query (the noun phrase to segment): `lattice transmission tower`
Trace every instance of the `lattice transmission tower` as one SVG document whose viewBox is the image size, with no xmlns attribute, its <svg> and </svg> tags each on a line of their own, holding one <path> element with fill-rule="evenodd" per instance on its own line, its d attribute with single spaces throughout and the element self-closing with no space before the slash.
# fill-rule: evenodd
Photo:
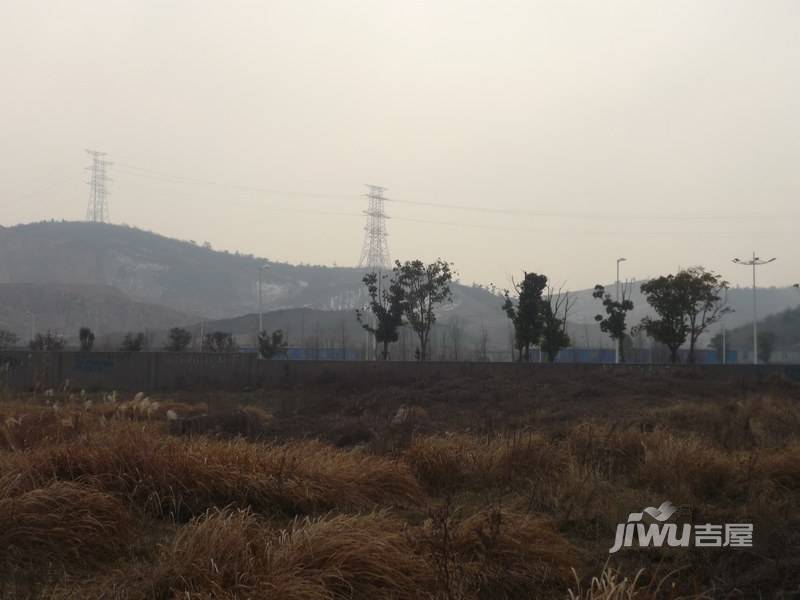
<svg viewBox="0 0 800 600">
<path fill-rule="evenodd" d="M 386 269 L 390 268 L 390 257 L 388 245 L 388 234 L 385 220 L 389 218 L 385 213 L 384 206 L 385 199 L 383 195 L 386 188 L 373 185 L 367 185 L 368 191 L 366 195 L 368 199 L 368 208 L 364 213 L 367 217 L 364 239 L 359 263 L 359 267 Z"/>
<path fill-rule="evenodd" d="M 90 188 L 90 193 L 88 206 L 86 216 L 87 221 L 94 222 L 107 222 L 109 218 L 109 210 L 107 196 L 109 193 L 107 183 L 111 181 L 107 174 L 107 170 L 113 163 L 105 160 L 106 153 L 87 149 L 86 151 L 92 159 L 92 163 L 87 169 L 89 176 L 88 184 Z"/>
</svg>

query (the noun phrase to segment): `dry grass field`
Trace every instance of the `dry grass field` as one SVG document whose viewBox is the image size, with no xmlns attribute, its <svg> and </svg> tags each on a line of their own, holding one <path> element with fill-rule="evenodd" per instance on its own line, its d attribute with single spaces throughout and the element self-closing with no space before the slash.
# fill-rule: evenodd
<svg viewBox="0 0 800 600">
<path fill-rule="evenodd" d="M 793 598 L 800 594 L 800 386 L 787 381 L 707 381 L 699 371 L 679 370 L 654 374 L 617 371 L 561 371 L 514 380 L 500 370 L 495 378 L 474 379 L 452 375 L 408 382 L 322 379 L 297 387 L 234 393 L 124 394 L 56 390 L 35 394 L 5 394 L 0 405 L 0 598 L 158 599 L 267 598 L 294 600 L 559 598 L 564 599 Z M 753 548 L 631 548 L 609 555 L 616 526 L 632 512 L 667 501 L 687 509 L 696 523 L 754 523 Z"/>
</svg>

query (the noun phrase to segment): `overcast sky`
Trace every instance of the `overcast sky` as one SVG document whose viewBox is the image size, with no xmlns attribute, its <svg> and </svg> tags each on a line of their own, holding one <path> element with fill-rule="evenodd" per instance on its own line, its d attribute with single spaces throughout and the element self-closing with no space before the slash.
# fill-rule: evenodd
<svg viewBox="0 0 800 600">
<path fill-rule="evenodd" d="M 332 1 L 4 0 L 0 8 L 0 133 L 0 225 L 86 216 L 85 147 L 106 151 L 113 162 L 110 219 L 176 237 L 292 262 L 356 264 L 363 240 L 365 182 L 387 186 L 391 258 L 442 257 L 454 262 L 463 280 L 503 285 L 522 269 L 543 272 L 573 289 L 613 280 L 615 259 L 625 255 L 624 276 L 648 277 L 699 263 L 721 272 L 734 283 L 748 284 L 750 272 L 729 262 L 752 251 L 779 261 L 760 270 L 760 285 L 785 285 L 800 280 L 800 1 L 610 1 L 340 0 Z"/>
</svg>

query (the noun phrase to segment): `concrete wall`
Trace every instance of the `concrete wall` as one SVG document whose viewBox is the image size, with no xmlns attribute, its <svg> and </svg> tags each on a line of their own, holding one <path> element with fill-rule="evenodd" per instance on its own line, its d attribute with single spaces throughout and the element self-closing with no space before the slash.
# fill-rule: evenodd
<svg viewBox="0 0 800 600">
<path fill-rule="evenodd" d="M 375 385 L 441 378 L 466 377 L 492 377 L 505 374 L 516 377 L 534 377 L 543 375 L 597 372 L 613 369 L 645 373 L 654 373 L 678 370 L 711 379 L 757 381 L 773 375 L 780 375 L 800 381 L 800 365 L 707 365 L 697 366 L 570 364 L 447 362 L 420 363 L 412 362 L 317 361 L 258 360 L 255 354 L 53 352 L 0 351 L 0 384 L 17 390 L 57 388 L 69 381 L 70 389 L 143 391 L 187 389 L 217 389 L 224 390 L 332 382 L 368 382 Z"/>
</svg>

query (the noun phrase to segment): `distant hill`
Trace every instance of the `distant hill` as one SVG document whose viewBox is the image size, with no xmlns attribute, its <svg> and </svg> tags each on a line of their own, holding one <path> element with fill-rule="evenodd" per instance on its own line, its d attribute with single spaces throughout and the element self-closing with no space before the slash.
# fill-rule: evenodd
<svg viewBox="0 0 800 600">
<path fill-rule="evenodd" d="M 42 313 L 39 330 L 48 326 L 73 330 L 97 313 L 100 332 L 163 328 L 167 326 L 251 315 L 257 311 L 257 284 L 259 267 L 269 262 L 262 289 L 264 312 L 304 308 L 316 311 L 341 311 L 352 318 L 355 309 L 367 301 L 360 282 L 364 269 L 277 263 L 266 258 L 214 250 L 190 241 L 182 241 L 126 226 L 81 222 L 45 222 L 0 228 L 0 284 L 37 284 Z M 470 341 L 478 338 L 485 327 L 493 349 L 506 351 L 510 345 L 509 321 L 501 309 L 502 299 L 481 286 L 453 285 L 454 302 L 440 310 L 440 324 L 456 323 Z M 575 345 L 611 347 L 608 337 L 601 333 L 593 318 L 602 308 L 600 302 L 591 297 L 591 288 L 570 293 L 575 302 L 568 329 Z M 35 300 L 10 289 L 0 300 L 5 321 L 18 332 L 29 331 L 25 312 Z M 766 288 L 758 290 L 760 315 L 774 314 L 795 306 L 800 298 L 792 288 Z M 752 290 L 735 288 L 729 291 L 729 304 L 736 310 L 724 319 L 729 329 L 750 322 Z M 634 311 L 628 322 L 633 325 L 650 312 L 636 282 L 633 286 Z M 63 317 L 50 306 L 69 306 Z M 533 270 L 536 264 L 519 266 Z M 613 283 L 606 288 L 613 293 Z"/>
<path fill-rule="evenodd" d="M 594 324 L 594 316 L 603 310 L 599 300 L 592 298 L 592 290 L 580 290 L 570 294 L 575 303 L 569 317 L 573 324 L 569 331 L 576 342 L 586 345 L 585 339 L 589 338 L 589 345 L 608 345 L 607 336 L 586 324 Z M 723 325 L 730 330 L 752 322 L 752 288 L 741 288 L 735 287 L 728 290 L 728 304 L 734 311 L 725 316 L 721 322 L 709 328 L 709 332 L 701 338 L 700 346 L 704 347 L 713 335 L 719 331 Z M 779 313 L 800 304 L 800 295 L 793 287 L 771 288 L 758 288 L 758 312 L 761 317 Z M 631 298 L 634 304 L 634 310 L 628 315 L 628 324 L 634 325 L 640 322 L 643 317 L 654 314 L 639 289 L 643 281 L 631 282 Z M 615 287 L 613 283 L 606 285 L 606 291 L 614 295 Z"/>
<path fill-rule="evenodd" d="M 800 351 L 800 306 L 793 309 L 788 309 L 779 313 L 771 315 L 759 321 L 758 326 L 759 338 L 762 334 L 769 333 L 774 335 L 774 349 L 780 351 Z M 752 328 L 750 323 L 727 331 L 727 346 L 732 349 L 742 349 L 749 350 L 753 342 Z"/>
<path fill-rule="evenodd" d="M 211 318 L 224 318 L 256 310 L 258 268 L 268 259 L 219 251 L 129 227 L 97 223 L 75 222 L 45 222 L 0 229 L 0 282 L 49 283 L 111 286 L 138 300 L 164 305 L 185 313 L 202 315 Z M 317 266 L 296 266 L 280 263 L 273 263 L 265 275 L 263 293 L 264 306 L 269 309 L 303 306 L 325 309 L 353 304 L 354 291 L 358 288 L 359 272 L 354 269 Z"/>
<path fill-rule="evenodd" d="M 129 227 L 97 223 L 75 222 L 43 222 L 0 229 L 0 283 L 23 283 L 44 286 L 66 286 L 78 295 L 82 289 L 114 289 L 120 294 L 111 303 L 124 301 L 160 306 L 171 310 L 166 320 L 138 321 L 149 329 L 187 323 L 186 315 L 196 315 L 191 321 L 228 319 L 257 311 L 258 268 L 269 261 L 270 268 L 265 271 L 262 291 L 264 312 L 286 309 L 308 308 L 318 311 L 342 311 L 355 323 L 354 311 L 366 301 L 361 279 L 365 269 L 274 263 L 265 258 L 219 251 Z M 443 324 L 456 317 L 465 330 L 478 330 L 485 324 L 494 343 L 506 345 L 507 319 L 500 309 L 501 299 L 481 287 L 454 285 L 454 303 L 442 308 L 441 319 Z M 129 330 L 136 321 L 121 319 L 118 327 L 110 326 L 113 332 Z M 15 307 L 18 314 L 25 314 L 27 299 Z M 64 327 L 75 328 L 75 319 L 64 322 Z M 53 303 L 60 303 L 55 287 Z M 109 331 L 104 321 L 100 330 Z M 10 296 L 7 305 L 15 304 Z"/>
<path fill-rule="evenodd" d="M 77 340 L 79 328 L 85 326 L 92 328 L 99 335 L 112 331 L 124 330 L 139 331 L 195 322 L 197 317 L 159 305 L 134 301 L 112 286 L 16 283 L 0 283 L 0 328 L 15 332 L 23 342 L 29 339 L 33 324 L 37 332 L 52 330 L 63 335 L 73 342 Z"/>
</svg>

